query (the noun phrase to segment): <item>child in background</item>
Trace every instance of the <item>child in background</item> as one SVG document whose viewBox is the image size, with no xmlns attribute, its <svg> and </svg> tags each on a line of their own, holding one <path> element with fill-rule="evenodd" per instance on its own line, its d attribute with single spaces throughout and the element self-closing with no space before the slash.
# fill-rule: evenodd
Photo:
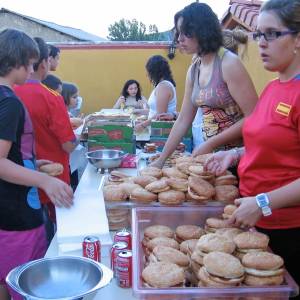
<svg viewBox="0 0 300 300">
<path fill-rule="evenodd" d="M 61 94 L 62 90 L 62 81 L 57 77 L 51 74 L 48 74 L 46 78 L 43 81 L 42 79 L 42 83 L 48 87 L 49 88 L 60 94 Z"/>
<path fill-rule="evenodd" d="M 49 45 L 49 66 L 50 64 L 49 70 L 52 71 L 56 71 L 57 68 L 59 63 L 60 57 L 60 49 L 57 47 L 53 45 Z"/>
<path fill-rule="evenodd" d="M 45 160 L 35 161 L 34 138 L 32 124 L 27 110 L 14 93 L 12 87 L 24 83 L 33 71 L 33 64 L 39 57 L 39 50 L 37 44 L 28 36 L 24 33 L 13 29 L 8 29 L 0 32 L 0 246 L 0 300 L 9 300 L 11 295 L 14 300 L 22 300 L 21 296 L 6 286 L 5 279 L 10 270 L 29 261 L 43 257 L 46 250 L 46 237 L 43 222 L 42 211 L 36 187 L 43 189 L 54 205 L 67 207 L 71 205 L 73 196 L 71 188 L 66 184 L 55 177 L 51 177 L 43 173 L 35 171 L 35 167 L 50 162 Z"/>
<path fill-rule="evenodd" d="M 70 111 L 71 109 L 76 108 L 79 95 L 79 91 L 77 86 L 75 84 L 71 83 L 64 82 L 62 86 L 62 96 L 64 100 L 64 102 L 68 110 L 71 124 L 72 124 L 73 129 L 75 129 L 79 127 L 83 122 L 84 121 L 80 118 L 74 117 Z M 71 185 L 74 191 L 75 191 L 79 182 L 78 172 L 78 168 L 72 172 L 70 170 L 70 175 Z"/>
<path fill-rule="evenodd" d="M 124 85 L 121 95 L 117 101 L 113 108 L 118 108 L 116 109 L 123 108 L 121 109 L 128 108 L 132 108 L 134 113 L 144 114 L 148 114 L 148 106 L 147 101 L 145 97 L 141 95 L 141 91 L 140 84 L 135 80 L 132 79 L 127 81 Z"/>
</svg>

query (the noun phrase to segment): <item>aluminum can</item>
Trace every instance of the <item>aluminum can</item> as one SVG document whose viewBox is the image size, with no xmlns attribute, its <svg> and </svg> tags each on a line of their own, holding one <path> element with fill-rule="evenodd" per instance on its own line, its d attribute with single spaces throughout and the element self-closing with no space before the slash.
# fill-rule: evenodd
<svg viewBox="0 0 300 300">
<path fill-rule="evenodd" d="M 100 262 L 101 260 L 101 245 L 100 241 L 97 237 L 93 236 L 88 236 L 84 238 L 82 245 L 83 253 L 83 257 L 86 257 L 94 260 Z"/>
<path fill-rule="evenodd" d="M 132 250 L 132 239 L 131 232 L 124 228 L 124 229 L 121 230 L 117 232 L 116 233 L 114 236 L 114 242 L 126 242 L 128 246 L 127 248 L 128 250 Z"/>
<path fill-rule="evenodd" d="M 121 242 L 121 241 L 119 242 L 115 242 L 112 246 L 110 256 L 111 254 L 111 268 L 114 273 L 114 276 L 116 276 L 116 262 L 118 254 L 123 251 L 127 249 L 127 245 L 128 246 L 126 242 Z"/>
<path fill-rule="evenodd" d="M 127 250 L 120 252 L 117 257 L 116 266 L 116 275 L 117 283 L 120 287 L 124 288 L 128 288 L 132 287 L 132 278 L 133 274 L 132 269 L 132 251 L 128 250 Z"/>
</svg>

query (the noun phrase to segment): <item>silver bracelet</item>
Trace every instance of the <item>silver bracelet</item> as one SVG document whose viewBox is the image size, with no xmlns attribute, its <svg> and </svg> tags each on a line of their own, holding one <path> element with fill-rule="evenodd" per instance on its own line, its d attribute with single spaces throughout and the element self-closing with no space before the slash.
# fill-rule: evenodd
<svg viewBox="0 0 300 300">
<path fill-rule="evenodd" d="M 237 166 L 240 160 L 242 154 L 241 152 L 241 148 L 236 148 L 238 147 L 231 149 L 231 151 L 233 151 L 235 158 L 234 156 L 234 161 L 233 161 L 231 166 L 233 167 Z"/>
</svg>

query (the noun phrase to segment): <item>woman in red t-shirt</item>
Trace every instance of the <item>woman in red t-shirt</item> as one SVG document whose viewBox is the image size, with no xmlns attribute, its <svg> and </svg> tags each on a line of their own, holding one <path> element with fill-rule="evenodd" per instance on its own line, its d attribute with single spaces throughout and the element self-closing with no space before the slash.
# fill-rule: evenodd
<svg viewBox="0 0 300 300">
<path fill-rule="evenodd" d="M 274 252 L 282 256 L 285 260 L 285 265 L 296 281 L 300 284 L 300 269 L 294 265 L 299 258 L 300 248 L 300 74 L 300 0 L 268 0 L 262 7 L 258 19 L 257 31 L 253 35 L 254 39 L 258 41 L 260 55 L 265 69 L 274 72 L 278 72 L 278 78 L 269 83 L 264 90 L 254 111 L 245 121 L 243 129 L 244 148 L 239 148 L 228 151 L 221 151 L 215 154 L 206 162 L 206 168 L 218 174 L 222 174 L 229 166 L 239 162 L 238 171 L 240 178 L 240 193 L 243 197 L 234 202 L 239 206 L 229 221 L 236 226 L 249 227 L 256 225 L 258 229 L 270 236 L 270 246 Z"/>
</svg>

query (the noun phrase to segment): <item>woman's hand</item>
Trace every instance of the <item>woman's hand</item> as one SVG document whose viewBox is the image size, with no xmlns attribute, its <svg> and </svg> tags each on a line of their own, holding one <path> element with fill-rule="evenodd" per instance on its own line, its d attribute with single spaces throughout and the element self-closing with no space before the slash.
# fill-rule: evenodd
<svg viewBox="0 0 300 300">
<path fill-rule="evenodd" d="M 209 158 L 208 158 L 204 166 L 205 170 L 215 174 L 218 176 L 224 173 L 233 163 L 235 159 L 235 154 L 231 151 L 220 151 L 215 153 Z"/>
<path fill-rule="evenodd" d="M 262 216 L 262 214 L 261 210 L 257 205 L 255 197 L 247 197 L 243 198 L 240 198 L 235 200 L 235 205 L 239 206 L 238 207 L 234 212 L 231 217 L 228 221 L 229 223 L 242 228 L 246 228 L 253 227 Z"/>
<path fill-rule="evenodd" d="M 149 166 L 154 167 L 161 169 L 162 169 L 164 165 L 164 161 L 159 158 L 157 159 L 150 164 L 149 165 Z"/>
</svg>

